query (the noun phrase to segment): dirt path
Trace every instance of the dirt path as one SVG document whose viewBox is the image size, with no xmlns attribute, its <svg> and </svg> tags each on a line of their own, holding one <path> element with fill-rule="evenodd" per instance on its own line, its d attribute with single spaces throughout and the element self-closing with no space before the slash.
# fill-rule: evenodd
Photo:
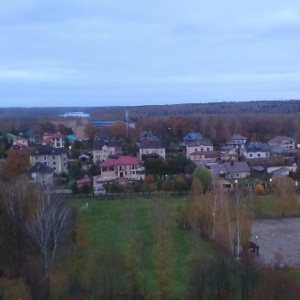
<svg viewBox="0 0 300 300">
<path fill-rule="evenodd" d="M 287 219 L 271 220 L 255 220 L 252 226 L 252 241 L 257 243 L 260 247 L 259 252 L 259 256 L 264 262 L 272 264 L 274 263 L 274 255 L 276 252 L 282 254 L 282 263 L 287 264 L 291 266 L 300 266 L 300 218 L 285 218 Z"/>
</svg>

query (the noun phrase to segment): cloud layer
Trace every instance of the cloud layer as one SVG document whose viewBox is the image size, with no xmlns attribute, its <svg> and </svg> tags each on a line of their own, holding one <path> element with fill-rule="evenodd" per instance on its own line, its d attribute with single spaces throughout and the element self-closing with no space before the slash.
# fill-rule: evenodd
<svg viewBox="0 0 300 300">
<path fill-rule="evenodd" d="M 300 99 L 300 61 L 299 57 L 300 43 L 300 4 L 296 1 L 232 1 L 184 1 L 174 0 L 159 1 L 155 0 L 135 1 L 108 0 L 104 1 L 59 1 L 3 0 L 0 15 L 1 46 L 0 51 L 0 106 L 96 106 L 160 104 L 211 101 L 239 101 L 257 99 Z"/>
</svg>

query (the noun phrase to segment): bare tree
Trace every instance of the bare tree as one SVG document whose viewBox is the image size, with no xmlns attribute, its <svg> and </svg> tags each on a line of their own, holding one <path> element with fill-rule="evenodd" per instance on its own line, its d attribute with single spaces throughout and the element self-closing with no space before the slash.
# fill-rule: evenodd
<svg viewBox="0 0 300 300">
<path fill-rule="evenodd" d="M 234 191 L 231 198 L 231 203 L 227 206 L 227 210 L 228 230 L 231 242 L 232 253 L 236 255 L 237 258 L 239 258 L 241 246 L 245 244 L 250 236 L 252 217 L 251 201 L 253 198 L 253 194 L 251 190 L 243 188 L 237 187 Z"/>
<path fill-rule="evenodd" d="M 26 218 L 26 214 L 28 209 L 30 205 L 29 194 L 30 196 L 30 186 L 28 181 L 25 176 L 21 176 L 0 184 L 0 209 L 2 213 L 3 221 L 4 235 L 4 239 L 9 256 L 9 260 L 11 264 L 16 266 L 16 270 L 18 274 L 20 270 L 22 261 L 21 256 L 24 249 L 23 240 L 23 225 Z"/>
<path fill-rule="evenodd" d="M 57 259 L 60 251 L 65 243 L 69 241 L 70 236 L 73 229 L 71 211 L 61 197 L 46 194 L 41 190 L 37 190 L 35 197 L 36 205 L 36 209 L 31 218 L 26 225 L 28 233 L 41 256 L 43 269 L 46 278 L 49 278 L 49 274 Z"/>
</svg>

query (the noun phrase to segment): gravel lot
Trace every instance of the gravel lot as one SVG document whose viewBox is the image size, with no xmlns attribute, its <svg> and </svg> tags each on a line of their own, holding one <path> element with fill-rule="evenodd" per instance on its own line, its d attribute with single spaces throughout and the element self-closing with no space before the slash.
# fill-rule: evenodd
<svg viewBox="0 0 300 300">
<path fill-rule="evenodd" d="M 274 263 L 274 253 L 279 252 L 282 256 L 282 264 L 286 264 L 292 266 L 300 266 L 300 218 L 285 218 L 287 219 L 269 220 L 255 220 L 252 226 L 252 241 L 257 243 L 260 247 L 259 252 L 259 258 L 263 260 L 265 263 L 272 264 Z"/>
</svg>

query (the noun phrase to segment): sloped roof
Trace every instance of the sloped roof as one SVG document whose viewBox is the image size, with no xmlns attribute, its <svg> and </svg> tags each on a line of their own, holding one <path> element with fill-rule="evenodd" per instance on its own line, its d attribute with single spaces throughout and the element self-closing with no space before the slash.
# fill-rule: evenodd
<svg viewBox="0 0 300 300">
<path fill-rule="evenodd" d="M 242 140 L 240 139 L 244 140 L 248 140 L 247 139 L 246 137 L 239 134 L 233 134 L 231 138 L 232 142 L 234 140 Z"/>
<path fill-rule="evenodd" d="M 203 136 L 199 133 L 189 133 L 182 139 L 185 141 L 199 140 L 203 140 L 204 139 Z"/>
<path fill-rule="evenodd" d="M 104 137 L 106 138 L 101 138 L 94 140 L 93 147 L 94 150 L 100 150 L 106 145 L 108 147 L 120 147 L 120 145 L 114 138 L 108 137 Z"/>
<path fill-rule="evenodd" d="M 293 138 L 285 136 L 277 136 L 269 140 L 269 143 L 280 143 L 284 141 L 295 142 L 297 141 Z"/>
<path fill-rule="evenodd" d="M 251 142 L 246 144 L 245 145 L 245 150 L 248 152 L 269 152 L 271 149 L 270 145 L 266 143 L 258 142 Z"/>
<path fill-rule="evenodd" d="M 82 178 L 84 179 L 80 179 L 75 182 L 78 184 L 87 184 L 91 183 L 91 179 L 89 178 Z"/>
<path fill-rule="evenodd" d="M 163 148 L 159 141 L 154 141 L 145 139 L 143 140 L 142 140 L 140 144 L 140 148 L 145 149 L 163 149 L 164 147 Z"/>
<path fill-rule="evenodd" d="M 270 173 L 272 177 L 278 177 L 283 176 L 283 173 L 291 171 L 286 167 L 282 167 L 282 168 L 277 169 L 273 171 Z"/>
<path fill-rule="evenodd" d="M 270 149 L 272 153 L 281 154 L 292 154 L 296 152 L 295 149 L 289 149 L 285 147 L 278 145 L 270 145 Z"/>
<path fill-rule="evenodd" d="M 101 163 L 100 162 L 100 167 L 109 167 L 113 166 L 124 165 L 139 164 L 140 162 L 140 161 L 137 157 L 131 156 L 121 156 L 115 159 L 108 159 L 105 161 Z"/>
<path fill-rule="evenodd" d="M 49 155 L 60 155 L 67 152 L 67 150 L 63 148 L 55 148 L 51 146 L 46 145 L 42 145 L 38 147 L 31 153 L 32 156 Z"/>
<path fill-rule="evenodd" d="M 212 165 L 211 168 L 211 172 L 212 176 L 216 176 L 220 174 L 221 173 L 226 174 L 233 173 L 250 172 L 250 169 L 247 163 L 245 162 L 226 162 L 222 164 Z"/>
<path fill-rule="evenodd" d="M 204 139 L 200 140 L 196 140 L 190 141 L 186 141 L 186 146 L 188 147 L 205 146 L 213 146 L 212 141 L 209 139 Z"/>
<path fill-rule="evenodd" d="M 35 165 L 28 169 L 28 173 L 31 174 L 36 173 L 45 174 L 49 174 L 53 173 L 53 168 L 50 167 L 39 162 L 36 162 Z"/>
</svg>

